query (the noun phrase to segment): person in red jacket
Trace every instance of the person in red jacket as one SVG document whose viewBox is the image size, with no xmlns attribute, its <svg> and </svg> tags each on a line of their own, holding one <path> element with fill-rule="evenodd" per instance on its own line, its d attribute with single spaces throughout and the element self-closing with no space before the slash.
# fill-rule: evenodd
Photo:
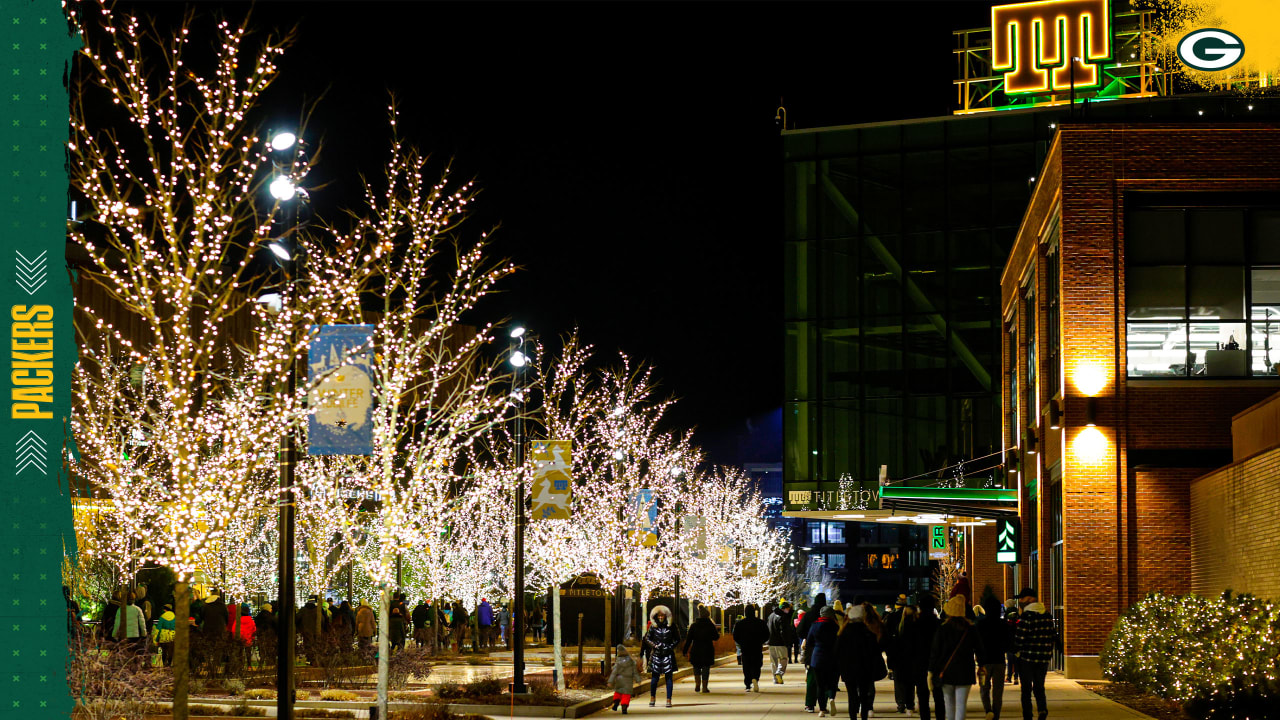
<svg viewBox="0 0 1280 720">
<path fill-rule="evenodd" d="M 246 664 L 250 663 L 250 653 L 256 629 L 256 623 L 250 612 L 249 603 L 241 603 L 238 615 L 230 618 L 228 624 L 228 633 L 238 638 L 243 646 Z"/>
</svg>

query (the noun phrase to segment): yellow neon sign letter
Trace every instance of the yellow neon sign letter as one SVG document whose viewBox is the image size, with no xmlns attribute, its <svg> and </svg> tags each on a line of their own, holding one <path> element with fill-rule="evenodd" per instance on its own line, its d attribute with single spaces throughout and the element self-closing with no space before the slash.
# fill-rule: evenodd
<svg viewBox="0 0 1280 720">
<path fill-rule="evenodd" d="M 1069 91 L 1072 84 L 1072 67 L 1074 63 L 1074 85 L 1076 89 L 1092 89 L 1101 85 L 1101 64 L 1112 58 L 1111 0 L 1042 0 L 992 7 L 992 69 L 1004 73 L 1006 94 L 1041 93 Z"/>
</svg>

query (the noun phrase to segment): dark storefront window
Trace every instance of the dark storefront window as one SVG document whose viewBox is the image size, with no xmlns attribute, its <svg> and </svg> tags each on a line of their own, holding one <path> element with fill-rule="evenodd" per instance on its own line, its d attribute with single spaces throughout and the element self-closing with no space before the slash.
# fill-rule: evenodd
<svg viewBox="0 0 1280 720">
<path fill-rule="evenodd" d="M 1280 356 L 1273 348 L 1280 332 L 1280 208 L 1229 206 L 1230 198 L 1208 198 L 1219 206 L 1141 207 L 1142 195 L 1133 195 L 1139 207 L 1127 212 L 1125 229 L 1126 269 L 1127 364 L 1129 377 L 1275 377 Z"/>
</svg>

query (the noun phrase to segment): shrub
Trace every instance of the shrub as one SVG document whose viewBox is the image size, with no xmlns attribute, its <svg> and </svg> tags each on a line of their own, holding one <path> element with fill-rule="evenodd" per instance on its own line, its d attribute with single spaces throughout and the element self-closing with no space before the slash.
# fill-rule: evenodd
<svg viewBox="0 0 1280 720">
<path fill-rule="evenodd" d="M 407 688 L 410 678 L 417 678 L 422 681 L 431 674 L 431 653 L 427 648 L 414 646 L 394 653 L 388 661 L 388 685 L 389 689 L 402 690 Z"/>
<path fill-rule="evenodd" d="M 1280 704 L 1280 681 L 1276 680 L 1280 657 L 1270 639 L 1280 636 L 1280 608 L 1249 595 L 1232 596 L 1229 591 L 1216 601 L 1193 596 L 1175 596 L 1153 593 L 1127 610 L 1117 621 L 1100 656 L 1105 675 L 1111 680 L 1128 683 L 1142 690 L 1182 704 L 1187 714 L 1208 720 L 1240 720 L 1263 717 Z"/>
<path fill-rule="evenodd" d="M 190 705 L 188 711 L 190 715 L 246 717 L 266 717 L 266 709 L 262 708 L 249 706 L 243 702 L 230 708 L 214 705 Z"/>
<path fill-rule="evenodd" d="M 439 698 L 451 700 L 461 698 L 465 695 L 465 688 L 460 684 L 455 682 L 443 683 L 435 689 L 435 693 Z"/>
<path fill-rule="evenodd" d="M 566 671 L 565 676 L 566 689 L 598 689 L 608 687 L 607 676 L 595 670 L 585 670 L 581 673 L 577 673 L 576 669 L 572 671 Z"/>
<path fill-rule="evenodd" d="M 482 678 L 468 682 L 464 687 L 464 694 L 466 697 L 479 698 L 502 694 L 506 687 L 500 679 L 489 677 L 491 678 Z"/>
<path fill-rule="evenodd" d="M 424 696 L 416 692 L 404 691 L 396 691 L 387 693 L 389 700 L 401 702 L 418 702 L 424 700 Z"/>
<path fill-rule="evenodd" d="M 308 690 L 299 689 L 295 691 L 295 700 L 306 700 L 310 698 L 310 694 Z"/>
<path fill-rule="evenodd" d="M 310 708 L 294 709 L 294 718 L 355 718 L 355 714 L 349 710 L 330 710 Z"/>
<path fill-rule="evenodd" d="M 243 694 L 245 691 L 245 683 L 241 680 L 233 678 L 230 678 L 223 681 L 222 686 L 230 695 L 235 696 Z"/>
<path fill-rule="evenodd" d="M 69 656 L 66 668 L 68 687 L 79 708 L 79 713 L 87 720 L 112 720 L 116 718 L 139 720 L 147 714 L 153 702 L 172 692 L 172 679 L 165 669 L 152 667 L 149 653 L 139 651 L 124 643 L 105 642 L 100 637 L 87 636 L 73 640 L 69 648 Z"/>
<path fill-rule="evenodd" d="M 277 696 L 276 691 L 269 689 L 251 689 L 244 692 L 244 697 L 248 699 L 262 700 L 269 699 L 275 699 Z"/>
<path fill-rule="evenodd" d="M 326 689 L 320 691 L 319 695 L 321 700 L 339 701 L 355 701 L 361 699 L 357 694 L 349 691 L 334 689 Z"/>
<path fill-rule="evenodd" d="M 266 717 L 267 713 L 265 708 L 250 706 L 242 700 L 239 704 L 231 707 L 226 714 L 230 716 L 239 717 Z"/>
<path fill-rule="evenodd" d="M 189 694 L 194 695 L 207 693 L 207 686 L 205 681 L 200 678 L 190 678 L 188 685 Z"/>
<path fill-rule="evenodd" d="M 458 720 L 458 716 L 450 710 L 447 705 L 440 703 L 426 703 L 404 710 L 390 711 L 390 720 Z"/>
<path fill-rule="evenodd" d="M 531 697 L 535 704 L 546 704 L 555 700 L 557 696 L 557 691 L 556 686 L 549 676 L 543 675 L 527 678 L 526 684 Z"/>
</svg>

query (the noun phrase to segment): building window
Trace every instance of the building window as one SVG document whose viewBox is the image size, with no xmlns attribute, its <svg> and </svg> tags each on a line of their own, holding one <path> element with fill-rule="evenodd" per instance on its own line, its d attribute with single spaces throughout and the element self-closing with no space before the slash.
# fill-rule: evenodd
<svg viewBox="0 0 1280 720">
<path fill-rule="evenodd" d="M 1035 274 L 1033 267 L 1029 283 L 1025 290 L 1024 303 L 1026 349 L 1025 356 L 1026 389 L 1027 397 L 1024 405 L 1028 410 L 1024 419 L 1026 427 L 1033 431 L 1038 427 L 1040 405 L 1037 392 L 1038 384 L 1037 345 L 1037 323 L 1038 317 L 1037 296 L 1035 286 Z"/>
<path fill-rule="evenodd" d="M 831 570 L 840 569 L 844 569 L 846 566 L 846 555 L 842 553 L 837 554 L 829 554 L 826 556 L 827 560 L 827 569 Z"/>
<path fill-rule="evenodd" d="M 1280 354 L 1273 352 L 1273 333 L 1280 341 L 1280 210 L 1232 207 L 1152 208 L 1132 209 L 1125 218 L 1126 269 L 1127 370 L 1129 377 L 1223 377 L 1276 376 Z"/>
<path fill-rule="evenodd" d="M 831 544 L 845 544 L 844 531 L 844 523 L 827 523 L 827 542 Z"/>
<path fill-rule="evenodd" d="M 1018 376 L 1019 372 L 1018 335 L 1018 314 L 1015 310 L 1006 330 L 1006 350 L 1007 358 L 1006 362 L 1009 405 L 1006 411 L 1006 425 L 1010 434 L 1008 446 L 1013 447 L 1020 446 L 1020 427 L 1018 421 L 1018 412 L 1020 400 Z"/>
<path fill-rule="evenodd" d="M 1045 384 L 1046 395 L 1051 398 L 1059 396 L 1061 389 L 1061 337 L 1060 314 L 1060 256 L 1058 242 L 1058 225 L 1056 221 L 1049 237 L 1047 253 L 1045 260 L 1045 279 L 1044 298 L 1046 309 L 1046 324 L 1044 336 L 1044 360 L 1046 365 Z"/>
<path fill-rule="evenodd" d="M 809 529 L 810 533 L 809 543 L 812 545 L 824 544 L 822 528 L 822 523 L 810 523 Z"/>
</svg>

